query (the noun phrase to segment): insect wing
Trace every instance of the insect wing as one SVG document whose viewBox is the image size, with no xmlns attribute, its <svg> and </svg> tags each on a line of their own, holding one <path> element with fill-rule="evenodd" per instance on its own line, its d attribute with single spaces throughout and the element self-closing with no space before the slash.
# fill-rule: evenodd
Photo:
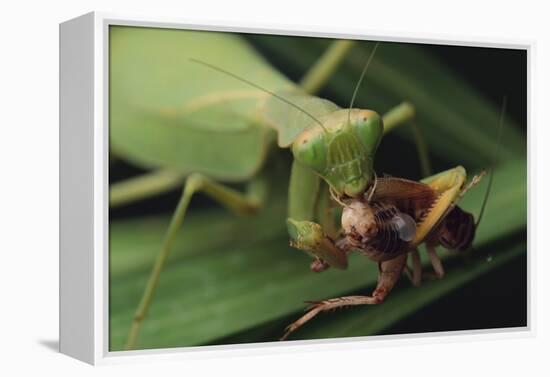
<svg viewBox="0 0 550 377">
<path fill-rule="evenodd" d="M 276 94 L 284 98 L 305 111 L 302 111 L 286 103 L 275 97 L 270 97 L 265 104 L 265 121 L 278 131 L 278 145 L 281 147 L 288 147 L 296 138 L 305 129 L 316 124 L 314 120 L 304 112 L 306 112 L 317 119 L 341 109 L 337 105 L 330 101 L 298 92 L 277 92 Z"/>
<path fill-rule="evenodd" d="M 389 177 L 377 178 L 375 192 L 372 198 L 374 201 L 394 205 L 401 211 L 409 215 L 418 222 L 426 212 L 433 206 L 437 199 L 438 195 L 436 191 L 428 185 L 418 182 L 401 178 Z"/>
<path fill-rule="evenodd" d="M 114 152 L 123 159 L 145 168 L 169 167 L 181 173 L 200 172 L 217 179 L 236 180 L 248 178 L 260 168 L 267 154 L 267 132 L 273 133 L 268 127 L 261 127 L 256 120 L 259 104 L 267 98 L 265 93 L 229 76 L 192 62 L 192 58 L 219 65 L 272 91 L 289 90 L 296 86 L 272 67 L 244 40 L 234 35 L 211 32 L 118 26 L 110 28 L 109 83 L 109 109 L 110 142 Z"/>
</svg>

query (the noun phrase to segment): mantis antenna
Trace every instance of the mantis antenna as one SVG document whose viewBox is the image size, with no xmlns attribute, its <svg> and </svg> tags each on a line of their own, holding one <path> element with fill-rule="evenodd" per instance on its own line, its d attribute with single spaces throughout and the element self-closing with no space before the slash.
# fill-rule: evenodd
<svg viewBox="0 0 550 377">
<path fill-rule="evenodd" d="M 499 126 L 497 138 L 497 143 L 493 160 L 493 165 L 489 174 L 489 179 L 488 184 L 483 201 L 477 221 L 475 225 L 476 231 L 479 224 L 485 211 L 486 203 L 487 203 L 493 180 L 494 170 L 497 165 L 500 147 L 500 142 L 504 120 L 504 114 L 506 113 L 507 97 L 504 95 L 501 111 L 499 122 Z"/>
<path fill-rule="evenodd" d="M 196 63 L 201 64 L 214 70 L 225 74 L 230 76 L 255 88 L 265 92 L 285 103 L 297 109 L 320 125 L 324 132 L 328 133 L 327 129 L 324 126 L 321 121 L 308 112 L 297 105 L 288 100 L 283 97 L 276 94 L 267 89 L 260 86 L 233 73 L 211 64 L 194 58 L 189 58 L 190 61 Z"/>
<path fill-rule="evenodd" d="M 379 44 L 377 41 L 364 67 L 360 77 L 355 87 L 350 103 L 348 115 L 348 123 L 350 123 L 351 113 L 358 91 L 359 88 L 363 80 L 367 70 L 374 56 Z"/>
</svg>

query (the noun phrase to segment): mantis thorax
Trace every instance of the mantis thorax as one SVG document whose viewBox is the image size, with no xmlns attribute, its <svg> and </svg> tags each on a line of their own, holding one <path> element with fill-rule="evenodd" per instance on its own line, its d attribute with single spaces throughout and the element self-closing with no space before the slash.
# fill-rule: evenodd
<svg viewBox="0 0 550 377">
<path fill-rule="evenodd" d="M 381 117 L 373 111 L 353 109 L 352 111 L 346 110 L 339 110 L 321 119 L 323 126 L 315 125 L 303 131 L 292 144 L 292 151 L 297 161 L 311 168 L 327 182 L 333 191 L 339 195 L 353 197 L 362 195 L 373 179 L 373 157 L 383 134 L 383 126 Z"/>
</svg>

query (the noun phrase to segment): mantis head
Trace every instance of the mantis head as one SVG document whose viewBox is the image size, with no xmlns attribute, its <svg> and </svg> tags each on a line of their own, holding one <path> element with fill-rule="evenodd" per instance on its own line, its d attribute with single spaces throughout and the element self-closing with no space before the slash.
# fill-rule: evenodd
<svg viewBox="0 0 550 377">
<path fill-rule="evenodd" d="M 372 51 L 364 67 L 351 99 L 349 109 L 334 111 L 320 120 L 307 111 L 283 97 L 254 83 L 225 70 L 205 62 L 195 59 L 190 60 L 232 77 L 258 89 L 297 109 L 317 123 L 301 132 L 292 144 L 292 151 L 296 160 L 306 166 L 312 169 L 326 181 L 331 188 L 331 192 L 339 196 L 356 197 L 363 195 L 373 180 L 374 175 L 373 164 L 373 158 L 383 134 L 383 124 L 382 119 L 375 111 L 353 109 L 353 105 L 362 81 L 378 46 L 378 41 Z"/>
<path fill-rule="evenodd" d="M 383 124 L 382 119 L 375 111 L 354 109 L 337 111 L 322 119 L 324 127 L 318 126 L 310 127 L 299 135 L 292 145 L 292 151 L 295 159 L 302 164 L 312 169 L 328 183 L 332 191 L 339 196 L 355 197 L 362 196 L 373 180 L 374 175 L 373 164 L 374 156 L 383 134 Z"/>
<path fill-rule="evenodd" d="M 378 46 L 377 41 L 363 69 L 352 96 L 348 110 L 342 110 L 332 113 L 316 126 L 307 129 L 299 135 L 292 145 L 292 151 L 296 160 L 312 169 L 324 179 L 331 188 L 331 192 L 339 196 L 358 197 L 364 194 L 374 178 L 373 161 L 375 153 L 383 134 L 383 124 L 382 119 L 375 111 L 353 109 L 353 105 L 362 81 L 375 53 Z"/>
</svg>

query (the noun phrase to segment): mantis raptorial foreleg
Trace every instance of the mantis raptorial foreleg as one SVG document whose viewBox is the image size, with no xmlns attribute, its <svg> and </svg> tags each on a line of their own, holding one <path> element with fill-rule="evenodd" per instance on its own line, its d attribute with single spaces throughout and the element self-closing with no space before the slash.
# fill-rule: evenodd
<svg viewBox="0 0 550 377">
<path fill-rule="evenodd" d="M 262 204 L 266 194 L 265 185 L 258 181 L 253 179 L 249 185 L 250 189 L 247 194 L 243 194 L 213 181 L 201 175 L 193 174 L 187 178 L 186 184 L 176 210 L 173 216 L 161 249 L 158 255 L 146 288 L 134 318 L 127 343 L 126 349 L 134 348 L 143 319 L 147 312 L 162 270 L 171 249 L 176 233 L 181 226 L 191 198 L 197 191 L 202 191 L 231 210 L 238 213 L 251 213 L 258 209 Z M 159 170 L 142 177 L 113 185 L 111 189 L 111 206 L 129 203 L 176 187 L 182 181 L 184 176 L 176 172 Z M 315 67 L 308 72 L 302 84 L 308 92 L 312 93 L 319 89 L 335 69 L 349 50 L 353 43 L 349 41 L 336 41 L 323 56 Z"/>
<path fill-rule="evenodd" d="M 266 183 L 262 176 L 253 180 L 248 184 L 247 193 L 242 193 L 214 181 L 200 174 L 192 174 L 187 179 L 179 201 L 171 220 L 160 251 L 156 258 L 155 263 L 143 295 L 135 314 L 125 349 L 133 349 L 138 337 L 142 322 L 147 313 L 163 268 L 172 249 L 177 233 L 181 227 L 189 206 L 191 199 L 195 193 L 202 192 L 237 214 L 253 214 L 263 205 L 267 192 Z"/>
<path fill-rule="evenodd" d="M 339 226 L 328 216 L 320 215 L 319 209 L 331 207 L 322 205 L 331 202 L 328 195 L 322 196 L 323 190 L 319 176 L 294 163 L 289 195 L 289 229 L 292 240 L 296 246 L 309 252 L 316 258 L 311 268 L 316 271 L 321 271 L 330 265 L 343 268 L 347 266 L 346 251 L 338 246 L 334 230 Z M 160 274 L 172 247 L 175 236 L 182 223 L 192 196 L 198 191 L 202 191 L 233 211 L 239 213 L 251 213 L 260 207 L 265 196 L 265 186 L 252 184 L 254 188 L 245 195 L 200 175 L 193 174 L 188 178 L 177 208 L 173 216 L 163 244 L 156 261 L 145 291 L 133 321 L 127 345 L 127 350 L 134 347 L 142 321 L 150 305 Z M 111 186 L 112 205 L 123 204 L 173 188 L 182 180 L 183 175 L 169 171 L 153 172 L 150 176 Z M 337 66 L 351 46 L 350 42 L 338 41 L 333 46 L 304 80 L 302 84 L 309 93 L 319 89 Z M 384 133 L 401 124 L 410 122 L 414 116 L 414 109 L 409 103 L 403 103 L 384 116 Z M 263 89 L 288 105 L 296 108 L 314 120 L 326 131 L 319 120 L 296 105 L 275 94 Z M 263 88 L 237 76 L 203 62 L 203 64 L 222 72 L 257 88 Z M 370 139 L 365 142 L 375 147 L 378 143 Z M 374 153 L 365 148 L 371 155 L 362 156 L 370 159 L 374 158 Z M 419 142 L 419 152 L 423 143 Z M 369 128 L 376 131 L 381 128 Z M 328 108 L 324 105 L 323 112 Z M 349 121 L 351 110 L 348 114 Z"/>
<path fill-rule="evenodd" d="M 343 269 L 347 268 L 347 261 L 346 252 L 338 247 L 335 243 L 322 229 L 320 224 L 310 221 L 298 221 L 288 218 L 287 223 L 292 246 L 298 249 L 305 251 L 317 259 L 311 266 L 311 269 L 316 272 L 321 271 L 331 266 Z"/>
<path fill-rule="evenodd" d="M 438 194 L 437 199 L 426 215 L 417 225 L 415 236 L 410 244 L 410 249 L 395 258 L 379 262 L 379 277 L 377 286 L 371 296 L 347 296 L 314 302 L 307 312 L 288 327 L 282 339 L 286 339 L 290 333 L 296 330 L 321 312 L 335 309 L 341 307 L 355 305 L 377 304 L 382 302 L 394 285 L 405 268 L 409 272 L 409 276 L 414 285 L 419 285 L 421 278 L 421 266 L 417 246 L 422 243 L 426 243 L 430 259 L 437 276 L 442 277 L 444 273 L 443 268 L 434 248 L 435 242 L 430 232 L 439 225 L 449 211 L 467 190 L 474 186 L 484 174 L 475 176 L 469 184 L 465 184 L 466 180 L 466 173 L 463 167 L 459 166 L 427 178 L 422 181 Z M 412 273 L 406 265 L 406 261 L 410 253 L 413 265 Z"/>
<path fill-rule="evenodd" d="M 128 179 L 124 181 L 111 184 L 110 191 L 110 205 L 112 208 L 128 204 L 177 188 L 185 180 L 185 174 L 182 174 L 172 169 L 167 168 L 156 170 L 138 177 Z M 306 72 L 299 85 L 304 92 L 311 94 L 315 94 L 328 80 L 336 70 L 355 43 L 353 40 L 335 40 L 318 60 L 317 63 Z M 115 151 L 111 151 L 112 156 L 116 155 Z"/>
<path fill-rule="evenodd" d="M 319 216 L 318 207 L 329 208 L 324 201 L 330 201 L 330 196 L 321 196 L 324 182 L 311 170 L 295 161 L 292 168 L 289 192 L 289 217 L 287 223 L 292 246 L 304 251 L 316 258 L 310 268 L 316 272 L 324 270 L 330 265 L 339 268 L 347 268 L 347 252 L 338 247 L 332 230 L 335 226 L 334 221 L 330 216 Z M 383 116 L 384 128 L 384 133 L 389 132 L 400 125 L 411 122 L 414 116 L 414 107 L 410 104 L 405 102 L 392 109 Z M 418 145 L 419 151 L 425 146 L 421 141 Z M 427 162 L 427 153 L 423 153 L 426 158 Z M 429 165 L 426 161 L 425 166 Z"/>
<path fill-rule="evenodd" d="M 310 169 L 295 161 L 292 166 L 289 189 L 289 203 L 287 224 L 292 247 L 305 251 L 316 259 L 310 268 L 315 271 L 321 271 L 329 267 L 324 263 L 340 268 L 347 268 L 347 259 L 344 251 L 339 249 L 328 235 L 327 230 L 331 229 L 330 219 L 326 216 L 318 217 L 318 206 L 324 204 L 319 201 L 329 199 L 322 195 L 322 184 L 320 178 Z M 322 220 L 321 224 L 315 222 Z"/>
</svg>

